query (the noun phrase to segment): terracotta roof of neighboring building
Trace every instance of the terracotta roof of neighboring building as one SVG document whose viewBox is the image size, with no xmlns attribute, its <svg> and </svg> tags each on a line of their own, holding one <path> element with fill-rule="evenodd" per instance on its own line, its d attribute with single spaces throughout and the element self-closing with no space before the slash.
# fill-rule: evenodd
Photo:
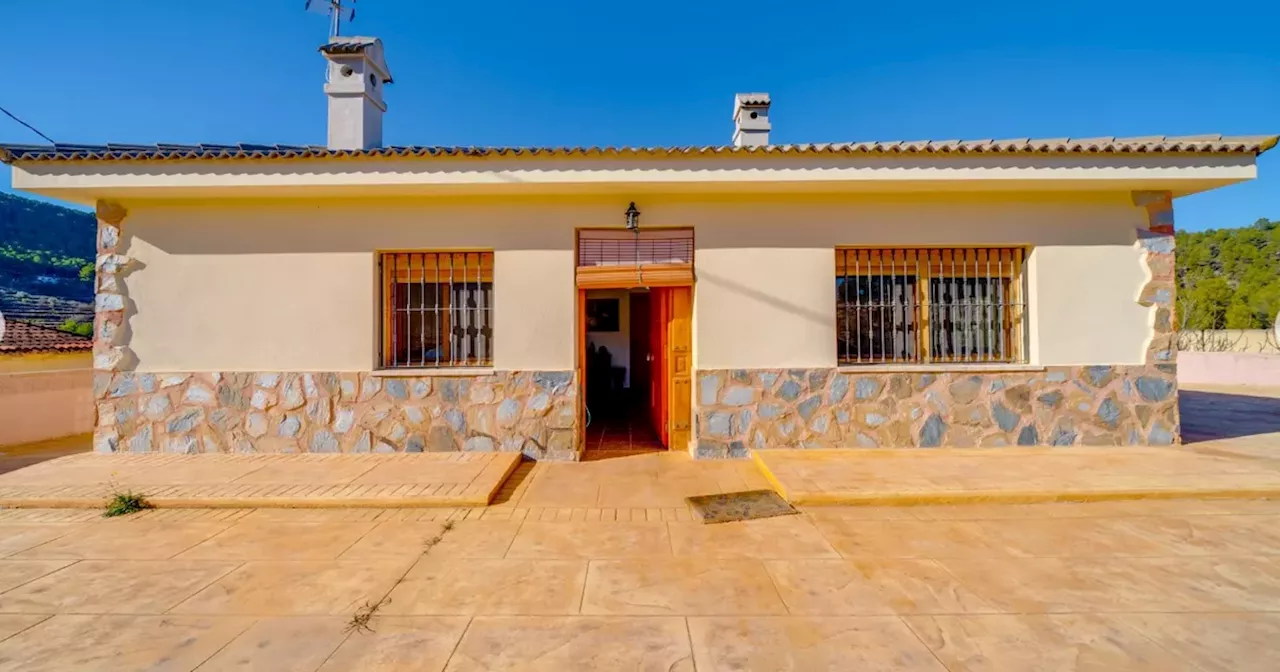
<svg viewBox="0 0 1280 672">
<path fill-rule="evenodd" d="M 93 341 L 89 338 L 24 322 L 6 321 L 3 338 L 0 342 L 0 354 L 52 351 L 92 351 Z"/>
<path fill-rule="evenodd" d="M 1237 136 L 1201 135 L 1197 136 L 1169 136 L 1032 139 L 863 142 L 753 146 L 740 147 L 725 145 L 654 147 L 479 147 L 457 146 L 393 146 L 360 150 L 335 150 L 315 145 L 210 144 L 188 145 L 166 144 L 144 145 L 113 144 L 101 145 L 81 145 L 71 144 L 37 145 L 0 144 L 0 162 L 11 163 L 35 161 L 101 161 L 250 159 L 416 158 L 461 157 L 574 157 L 641 156 L 662 157 L 732 155 L 893 155 L 916 154 L 955 155 L 992 154 L 1260 154 L 1277 145 L 1278 136 Z"/>
</svg>

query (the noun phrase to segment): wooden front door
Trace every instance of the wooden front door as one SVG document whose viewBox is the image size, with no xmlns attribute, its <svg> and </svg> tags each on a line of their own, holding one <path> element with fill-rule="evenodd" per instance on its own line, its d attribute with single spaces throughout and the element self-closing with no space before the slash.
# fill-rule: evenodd
<svg viewBox="0 0 1280 672">
<path fill-rule="evenodd" d="M 691 288 L 686 286 L 653 289 L 650 296 L 650 349 L 652 353 L 649 370 L 650 382 L 649 415 L 663 445 L 672 450 L 686 450 L 691 436 L 691 316 Z"/>
<path fill-rule="evenodd" d="M 650 352 L 649 363 L 649 413 L 651 424 L 663 445 L 669 447 L 667 420 L 667 368 L 665 362 L 667 350 L 667 335 L 668 305 L 666 289 L 656 288 L 650 292 L 649 343 Z"/>
</svg>

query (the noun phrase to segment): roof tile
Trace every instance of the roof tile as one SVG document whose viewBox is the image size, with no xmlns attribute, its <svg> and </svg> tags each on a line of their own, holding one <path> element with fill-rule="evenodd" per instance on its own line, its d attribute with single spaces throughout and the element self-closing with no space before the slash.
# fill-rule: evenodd
<svg viewBox="0 0 1280 672">
<path fill-rule="evenodd" d="M 20 321 L 8 321 L 5 326 L 3 338 L 0 342 L 0 354 L 51 351 L 91 351 L 93 346 L 92 339 Z"/>
<path fill-rule="evenodd" d="M 968 153 L 1041 154 L 1097 153 L 1118 154 L 1151 153 L 1241 153 L 1260 154 L 1277 145 L 1278 136 L 1238 136 L 1198 135 L 1194 136 L 1167 136 L 1026 139 L 1006 140 L 979 139 L 975 140 L 897 141 L 770 145 L 755 147 L 740 147 L 724 145 L 649 147 L 488 147 L 462 146 L 392 146 L 362 150 L 335 150 L 315 145 L 212 144 L 98 145 L 59 144 L 51 145 L 0 144 L 0 162 L 11 163 L 39 161 L 123 161 L 146 160 L 253 159 L 265 160 L 405 157 L 412 158 L 517 156 L 522 157 L 653 156 L 743 154 L 793 155 L 819 154 L 896 154 L 901 153 L 964 154 Z"/>
</svg>

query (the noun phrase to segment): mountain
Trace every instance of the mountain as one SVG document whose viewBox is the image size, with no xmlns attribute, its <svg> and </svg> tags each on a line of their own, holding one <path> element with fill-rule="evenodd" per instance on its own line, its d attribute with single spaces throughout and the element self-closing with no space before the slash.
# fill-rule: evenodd
<svg viewBox="0 0 1280 672">
<path fill-rule="evenodd" d="M 1252 226 L 1233 229 L 1212 229 L 1201 232 L 1177 232 L 1176 237 L 1176 268 L 1178 279 L 1178 318 L 1180 327 L 1190 329 L 1245 329 L 1270 328 L 1280 308 L 1280 220 L 1259 219 Z"/>
<path fill-rule="evenodd" d="M 92 321 L 96 223 L 94 214 L 0 192 L 0 310 L 9 318 L 25 319 L 49 326 L 59 326 L 71 321 L 66 328 L 73 329 L 76 322 Z"/>
</svg>

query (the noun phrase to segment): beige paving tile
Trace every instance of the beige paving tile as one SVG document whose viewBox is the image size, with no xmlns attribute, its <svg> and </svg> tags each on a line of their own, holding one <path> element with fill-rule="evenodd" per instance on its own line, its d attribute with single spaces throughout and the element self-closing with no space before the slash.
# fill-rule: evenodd
<svg viewBox="0 0 1280 672">
<path fill-rule="evenodd" d="M 44 576 L 72 564 L 72 560 L 29 560 L 9 559 L 0 561 L 0 592 L 6 591 Z"/>
<path fill-rule="evenodd" d="M 375 522 L 349 522 L 297 523 L 278 521 L 245 520 L 182 553 L 180 557 L 186 559 L 289 559 L 293 560 L 316 559 L 332 559 L 344 552 L 375 527 Z"/>
<path fill-rule="evenodd" d="M 0 528 L 0 557 L 9 556 L 61 537 L 76 529 L 76 526 L 63 524 L 2 524 Z"/>
<path fill-rule="evenodd" d="M 602 482 L 599 493 L 599 506 L 623 508 L 642 507 L 687 507 L 686 497 L 713 494 L 729 491 L 746 489 L 741 481 L 730 476 L 724 478 L 730 481 L 728 487 L 711 473 L 697 477 L 670 477 L 661 475 L 653 479 L 618 479 Z"/>
<path fill-rule="evenodd" d="M 512 671 L 553 672 L 572 670 L 611 672 L 617 670 L 632 670 L 648 672 L 692 672 L 694 668 L 685 623 L 681 618 L 531 617 L 513 618 L 477 617 L 472 622 L 447 668 L 450 672 Z"/>
<path fill-rule="evenodd" d="M 463 520 L 454 522 L 451 530 L 443 532 L 443 522 L 411 522 L 391 521 L 380 523 L 342 554 L 341 560 L 414 557 L 424 554 L 426 541 L 442 534 L 440 542 L 431 548 L 430 555 L 436 557 L 502 558 L 520 527 L 520 521 L 482 520 Z"/>
<path fill-rule="evenodd" d="M 688 619 L 698 670 L 789 670 L 809 672 L 878 671 L 917 671 L 946 672 L 933 655 L 898 618 L 716 617 L 712 618 L 693 617 Z"/>
<path fill-rule="evenodd" d="M 765 563 L 789 611 L 794 614 L 870 615 L 937 613 L 992 613 L 998 610 L 965 587 L 936 561 L 919 559 L 863 559 L 859 560 L 810 560 L 770 561 Z"/>
<path fill-rule="evenodd" d="M 974 504 L 934 505 L 896 507 L 918 520 L 934 521 L 957 520 L 993 520 L 1043 518 L 1051 517 L 1053 507 L 1061 506 L 1055 503 L 1049 504 Z"/>
<path fill-rule="evenodd" d="M 887 520 L 919 520 L 915 514 L 915 507 L 885 506 L 802 506 L 797 508 L 812 520 L 834 519 L 874 521 Z"/>
<path fill-rule="evenodd" d="M 190 561 L 105 561 L 81 561 L 0 595 L 0 612 L 15 613 L 86 613 L 159 614 L 236 568 L 236 562 Z M 65 561 L 27 561 L 51 563 Z"/>
<path fill-rule="evenodd" d="M 120 672 L 126 670 L 146 670 L 154 672 L 185 672 L 195 668 L 249 626 L 251 619 L 169 616 L 67 615 L 54 617 L 0 643 L 0 669 L 28 672 Z"/>
<path fill-rule="evenodd" d="M 1124 626 L 1138 630 L 1178 657 L 1190 662 L 1205 672 L 1274 672 L 1280 659 L 1280 613 L 1250 613 L 1246 614 L 1197 614 L 1193 615 L 1147 614 L 1115 615 L 1114 620 Z"/>
<path fill-rule="evenodd" d="M 49 618 L 51 616 L 43 615 L 32 615 L 0 614 L 0 641 L 8 638 Z M 0 647 L 0 651 L 4 650 Z"/>
<path fill-rule="evenodd" d="M 41 545 L 18 554 L 14 557 L 96 559 L 160 559 L 169 558 L 227 529 L 232 523 L 228 522 L 162 523 L 120 520 L 75 525 L 72 532 Z"/>
<path fill-rule="evenodd" d="M 1203 611 L 1277 611 L 1280 607 L 1280 564 L 1275 557 L 1196 557 L 1151 559 L 1141 566 L 1152 574 L 1163 579 L 1167 590 Z"/>
<path fill-rule="evenodd" d="M 433 460 L 400 460 L 378 465 L 352 480 L 352 484 L 385 484 L 434 483 L 467 484 L 479 477 L 490 463 L 486 461 L 448 462 Z"/>
<path fill-rule="evenodd" d="M 228 483 L 264 467 L 266 463 L 262 460 L 246 459 L 216 460 L 203 459 L 174 461 L 132 470 L 122 470 L 117 477 L 117 482 L 123 485 L 128 484 L 141 486 L 210 485 L 219 485 Z"/>
<path fill-rule="evenodd" d="M 1128 539 L 1136 540 L 1163 549 L 1162 555 L 1280 555 L 1280 516 L 1268 515 L 1202 515 L 1182 517 L 1141 517 L 1114 519 L 1110 523 Z"/>
<path fill-rule="evenodd" d="M 367 602 L 377 602 L 406 568 L 405 561 L 360 562 L 316 561 L 251 561 L 172 608 L 172 613 L 230 615 L 350 615 Z"/>
<path fill-rule="evenodd" d="M 199 668 L 200 672 L 218 672 L 242 670 L 280 672 L 313 672 L 347 637 L 344 618 L 296 618 L 268 618 L 257 621 Z"/>
<path fill-rule="evenodd" d="M 670 561 L 628 560 L 591 562 L 582 607 L 584 614 L 634 615 L 771 615 L 787 612 L 763 564 L 758 560 L 676 558 Z"/>
<path fill-rule="evenodd" d="M 1111 672 L 1122 670 L 1161 672 L 1193 671 L 1195 667 L 1161 648 L 1134 630 L 1124 627 L 1113 619 L 1086 614 L 1072 615 L 927 616 L 908 616 L 903 619 L 951 672 L 973 672 L 1034 670 L 1048 672 Z"/>
<path fill-rule="evenodd" d="M 1001 611 L 1020 613 L 1107 612 L 1176 612 L 1264 610 L 1280 603 L 1280 566 L 1271 558 L 1029 558 L 1012 562 L 999 560 L 954 558 L 939 561 L 964 585 Z"/>
<path fill-rule="evenodd" d="M 669 526 L 674 553 L 678 556 L 713 558 L 838 558 L 839 555 L 818 530 L 809 518 L 798 514 L 765 519 L 715 524 L 704 524 L 697 522 L 672 522 Z"/>
<path fill-rule="evenodd" d="M 304 484 L 319 485 L 348 483 L 378 466 L 378 462 L 370 460 L 313 459 L 311 460 L 285 460 L 268 463 L 260 468 L 232 480 L 233 484 Z"/>
<path fill-rule="evenodd" d="M 444 668 L 469 622 L 466 617 L 391 617 L 377 616 L 371 624 L 372 631 L 352 631 L 343 643 L 320 668 L 320 672 L 345 672 L 349 671 L 372 672 L 438 672 Z"/>
<path fill-rule="evenodd" d="M 966 535 L 971 532 L 981 538 L 984 544 L 999 553 L 1022 557 L 1082 557 L 1155 556 L 1170 555 L 1170 546 L 1131 532 L 1122 525 L 1122 519 L 1102 518 L 1057 518 L 1053 519 L 1029 519 L 977 520 L 964 523 Z"/>
<path fill-rule="evenodd" d="M 1003 555 L 1000 548 L 983 537 L 980 528 L 970 521 L 869 521 L 838 519 L 819 519 L 814 522 L 817 528 L 832 546 L 844 557 L 881 557 L 934 558 Z"/>
<path fill-rule="evenodd" d="M 429 555 L 416 564 L 403 582 L 392 591 L 391 600 L 382 611 L 387 614 L 416 615 L 463 615 L 478 614 L 511 615 L 541 614 L 560 615 L 577 613 L 586 575 L 586 561 L 502 559 L 438 558 Z"/>
<path fill-rule="evenodd" d="M 532 507 L 578 507 L 587 508 L 597 506 L 601 486 L 599 482 L 580 478 L 547 478 L 539 474 L 535 474 L 526 489 L 516 502 L 517 506 L 525 508 Z"/>
<path fill-rule="evenodd" d="M 568 559 L 577 558 L 630 558 L 654 556 L 669 558 L 672 554 L 666 522 L 534 522 L 524 522 L 505 557 L 512 558 Z"/>
</svg>

